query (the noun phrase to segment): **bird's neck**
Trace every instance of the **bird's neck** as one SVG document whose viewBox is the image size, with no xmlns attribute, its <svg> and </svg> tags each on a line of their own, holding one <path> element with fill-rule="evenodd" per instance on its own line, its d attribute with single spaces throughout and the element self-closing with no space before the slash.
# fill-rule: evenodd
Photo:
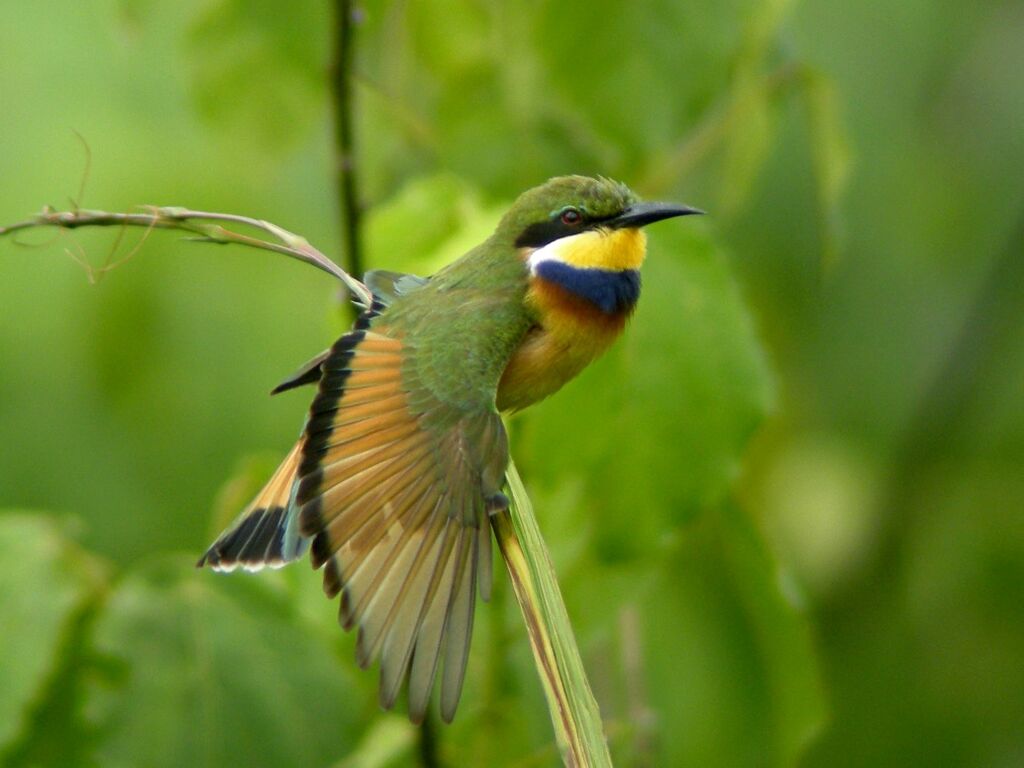
<svg viewBox="0 0 1024 768">
<path fill-rule="evenodd" d="M 605 351 L 621 333 L 633 308 L 633 302 L 613 311 L 607 311 L 579 293 L 562 286 L 557 282 L 533 276 L 525 298 L 536 324 L 525 336 L 506 367 L 498 388 L 497 403 L 499 410 L 519 410 L 552 394 L 577 375 L 591 362 Z"/>
<path fill-rule="evenodd" d="M 641 229 L 626 229 L 616 230 L 589 230 L 573 236 L 558 239 L 525 255 L 533 288 L 542 294 L 547 290 L 556 298 L 564 291 L 581 300 L 605 314 L 612 316 L 631 311 L 639 297 L 640 285 L 639 269 L 645 257 L 646 239 Z M 541 294 L 536 302 L 542 317 L 548 303 L 556 308 L 564 306 L 565 302 L 555 298 L 545 303 Z"/>
</svg>

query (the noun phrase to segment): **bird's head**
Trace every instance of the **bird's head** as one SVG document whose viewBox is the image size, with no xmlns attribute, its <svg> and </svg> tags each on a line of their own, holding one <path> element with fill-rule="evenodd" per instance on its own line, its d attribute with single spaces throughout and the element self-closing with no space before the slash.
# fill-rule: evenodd
<svg viewBox="0 0 1024 768">
<path fill-rule="evenodd" d="M 549 282 L 589 301 L 607 314 L 631 309 L 639 291 L 639 269 L 646 254 L 646 238 L 641 228 L 647 224 L 673 217 L 703 213 L 698 209 L 676 204 L 643 202 L 625 185 L 608 179 L 579 176 L 556 177 L 522 194 L 503 218 L 495 234 L 506 242 L 511 241 L 525 260 L 532 278 Z"/>
</svg>

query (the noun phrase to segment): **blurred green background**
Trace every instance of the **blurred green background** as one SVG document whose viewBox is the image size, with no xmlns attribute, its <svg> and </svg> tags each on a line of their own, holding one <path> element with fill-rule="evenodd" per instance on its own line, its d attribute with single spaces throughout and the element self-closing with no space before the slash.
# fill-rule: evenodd
<svg viewBox="0 0 1024 768">
<path fill-rule="evenodd" d="M 561 172 L 609 174 L 645 195 L 697 204 L 712 215 L 653 227 L 642 304 L 624 340 L 573 384 L 512 423 L 513 446 L 551 546 L 617 762 L 621 766 L 1014 766 L 1024 764 L 1024 52 L 1024 6 L 1011 0 L 583 2 L 367 2 L 359 4 L 355 77 L 357 163 L 368 265 L 428 273 L 484 236 L 516 193 Z M 466 691 L 455 724 L 422 733 L 376 707 L 375 674 L 360 673 L 315 575 L 304 565 L 256 577 L 195 572 L 191 564 L 296 437 L 311 391 L 266 398 L 267 390 L 346 328 L 335 285 L 316 271 L 268 254 L 184 243 L 156 233 L 135 253 L 139 232 L 85 231 L 0 239 L 0 765 L 19 766 L 542 766 L 558 760 L 516 605 L 499 571 L 494 602 L 479 611 Z M 0 0 L 0 224 L 22 219 L 46 204 L 124 210 L 146 202 L 243 213 L 280 223 L 340 259 L 328 78 L 333 8 L 324 1 Z"/>
</svg>

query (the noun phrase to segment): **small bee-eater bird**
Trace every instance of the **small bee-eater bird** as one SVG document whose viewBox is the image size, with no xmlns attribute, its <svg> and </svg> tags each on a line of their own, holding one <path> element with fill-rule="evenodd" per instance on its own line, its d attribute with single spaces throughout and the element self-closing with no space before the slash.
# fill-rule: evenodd
<svg viewBox="0 0 1024 768">
<path fill-rule="evenodd" d="M 365 277 L 375 299 L 348 333 L 275 389 L 275 393 L 313 382 L 319 385 L 300 439 L 255 499 L 198 561 L 217 570 L 275 568 L 297 559 L 308 549 L 329 598 L 341 594 L 339 621 L 346 630 L 358 626 L 356 660 L 364 668 L 381 659 L 380 703 L 391 709 L 406 679 L 410 720 L 422 722 L 436 675 L 441 674 L 440 714 L 447 723 L 453 719 L 463 684 L 473 623 L 476 589 L 487 601 L 492 583 L 492 548 L 487 515 L 505 510 L 510 502 L 502 492 L 510 450 L 500 414 L 517 411 L 554 393 L 609 347 L 622 331 L 639 298 L 646 224 L 702 211 L 682 205 L 642 202 L 625 185 L 603 178 L 558 177 L 520 195 L 488 239 L 429 278 L 374 270 Z"/>
</svg>

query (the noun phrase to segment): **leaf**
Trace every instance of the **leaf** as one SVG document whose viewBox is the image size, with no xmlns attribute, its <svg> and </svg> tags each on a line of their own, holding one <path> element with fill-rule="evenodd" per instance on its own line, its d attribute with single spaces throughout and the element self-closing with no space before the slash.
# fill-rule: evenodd
<svg viewBox="0 0 1024 768">
<path fill-rule="evenodd" d="M 96 568 L 64 535 L 52 519 L 21 513 L 3 513 L 0 517 L 0 603 L 3 607 L 4 630 L 0 634 L 0 657 L 3 669 L 3 681 L 0 687 L 0 752 L 25 729 L 29 708 L 38 702 L 49 678 L 56 670 L 60 648 L 75 611 L 96 588 L 99 580 Z"/>
<path fill-rule="evenodd" d="M 374 208 L 367 218 L 368 265 L 422 275 L 429 275 L 460 256 L 489 236 L 502 211 L 484 206 L 476 189 L 466 181 L 446 173 L 415 178 L 406 183 L 393 197 Z"/>
<path fill-rule="evenodd" d="M 600 559 L 609 562 L 649 557 L 679 524 L 721 501 L 737 473 L 743 449 L 773 400 L 772 380 L 750 317 L 724 255 L 712 238 L 694 222 L 660 226 L 651 234 L 652 252 L 643 270 L 644 287 L 636 316 L 615 348 L 552 399 L 524 414 L 514 447 L 531 484 L 548 494 L 568 483 L 581 482 L 583 490 L 572 509 L 563 511 L 569 537 L 592 536 Z"/>
<path fill-rule="evenodd" d="M 471 186 L 451 174 L 443 173 L 411 179 L 390 198 L 372 209 L 366 219 L 367 263 L 375 267 L 421 274 L 428 274 L 443 265 L 430 258 L 445 242 L 456 235 L 468 214 L 479 208 L 479 202 Z"/>
<path fill-rule="evenodd" d="M 370 92 L 360 134 L 374 139 L 363 143 L 370 167 L 393 180 L 437 165 L 452 170 L 492 193 L 512 195 L 557 173 L 586 172 L 627 176 L 635 171 L 635 163 L 656 147 L 677 139 L 714 97 L 716 85 L 725 84 L 742 25 L 739 10 L 724 4 L 693 7 L 668 0 L 624 5 L 613 13 L 597 13 L 586 0 L 531 4 L 527 11 L 500 4 L 428 1 L 406 5 L 370 2 L 360 38 L 360 84 Z"/>
<path fill-rule="evenodd" d="M 356 746 L 365 696 L 352 694 L 355 685 L 325 637 L 298 620 L 286 594 L 273 591 L 265 579 L 242 574 L 227 576 L 194 570 L 190 565 L 164 560 L 128 577 L 115 593 L 96 627 L 96 647 L 124 666 L 123 684 L 112 690 L 94 689 L 93 716 L 104 729 L 98 753 L 102 765 L 190 766 L 257 765 L 321 766 L 336 760 Z"/>
<path fill-rule="evenodd" d="M 559 750 L 566 765 L 612 766 L 599 708 L 591 689 L 548 551 L 537 524 L 531 503 L 514 463 L 510 463 L 505 477 L 511 500 L 510 510 L 492 516 L 491 522 L 524 619 L 537 672 L 544 691 Z"/>
</svg>

